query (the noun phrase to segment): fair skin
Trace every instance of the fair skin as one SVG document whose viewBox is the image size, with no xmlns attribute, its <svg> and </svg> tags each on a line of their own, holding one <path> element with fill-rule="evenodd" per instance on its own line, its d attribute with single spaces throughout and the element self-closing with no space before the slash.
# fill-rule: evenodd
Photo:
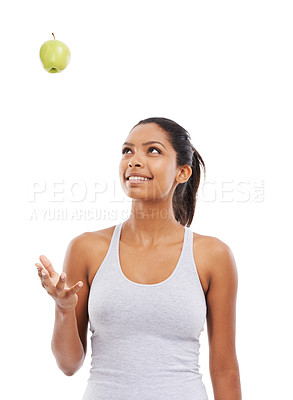
<svg viewBox="0 0 293 400">
<path fill-rule="evenodd" d="M 122 270 L 129 279 L 139 283 L 148 284 L 160 282 L 168 278 L 177 263 L 182 247 L 184 228 L 174 217 L 172 207 L 172 196 L 178 184 L 186 182 L 192 174 L 192 170 L 188 165 L 176 167 L 176 154 L 168 140 L 165 132 L 154 123 L 136 126 L 129 134 L 125 141 L 133 144 L 122 146 L 122 155 L 119 167 L 119 175 L 123 190 L 132 200 L 131 216 L 124 222 L 121 233 L 119 253 Z M 63 268 L 66 279 L 62 281 L 50 262 L 40 255 L 41 264 L 37 263 L 40 278 L 43 286 L 55 301 L 55 323 L 52 341 L 52 349 L 60 369 L 67 375 L 72 375 L 82 366 L 87 350 L 88 312 L 88 297 L 92 281 L 107 252 L 115 226 L 100 231 L 83 233 L 71 241 L 66 252 Z M 206 300 L 207 308 L 207 325 L 209 344 L 209 365 L 215 400 L 241 400 L 241 390 L 239 370 L 235 347 L 236 301 L 238 281 L 237 270 L 234 257 L 229 246 L 217 238 L 193 233 L 193 253 L 199 276 Z M 144 184 L 132 184 L 124 178 L 130 172 L 139 172 L 153 178 Z M 150 140 L 162 142 L 143 146 Z M 161 261 L 162 252 L 169 257 Z M 155 268 L 159 263 L 154 260 L 160 260 L 160 268 Z M 83 283 L 83 287 L 77 287 L 79 282 Z M 42 276 L 42 271 L 47 275 Z"/>
</svg>

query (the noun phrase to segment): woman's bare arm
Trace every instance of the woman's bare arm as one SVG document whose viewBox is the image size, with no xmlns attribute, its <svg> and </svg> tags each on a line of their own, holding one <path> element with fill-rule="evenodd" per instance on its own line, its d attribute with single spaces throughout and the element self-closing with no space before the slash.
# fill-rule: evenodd
<svg viewBox="0 0 293 400">
<path fill-rule="evenodd" d="M 54 270 L 49 260 L 42 256 L 39 257 L 43 265 L 43 270 L 51 275 L 42 279 L 42 285 L 55 300 L 55 321 L 51 345 L 52 351 L 56 359 L 57 365 L 66 375 L 71 376 L 82 366 L 86 354 L 87 342 L 88 310 L 87 310 L 89 289 L 87 275 L 87 252 L 85 237 L 85 233 L 73 239 L 69 244 L 66 253 L 63 268 L 63 273 L 65 273 L 65 281 L 63 281 L 63 286 L 58 274 Z M 77 285 L 80 281 L 84 284 L 81 288 Z M 75 288 L 71 294 L 69 289 Z"/>
<path fill-rule="evenodd" d="M 76 317 L 75 310 L 65 312 L 57 308 L 59 307 L 55 305 L 55 321 L 53 335 L 51 344 L 51 348 L 56 360 L 58 367 L 63 371 L 65 375 L 70 376 L 74 374 L 82 365 L 85 357 L 84 349 L 79 336 Z"/>
<path fill-rule="evenodd" d="M 238 282 L 238 275 L 234 257 L 230 248 L 223 242 L 216 238 L 212 238 L 209 244 L 209 252 L 208 261 L 211 274 L 210 285 L 207 294 L 207 325 L 209 342 L 210 362 L 210 372 L 214 393 L 215 400 L 241 400 L 241 389 L 239 369 L 235 345 L 236 323 L 236 302 Z"/>
</svg>

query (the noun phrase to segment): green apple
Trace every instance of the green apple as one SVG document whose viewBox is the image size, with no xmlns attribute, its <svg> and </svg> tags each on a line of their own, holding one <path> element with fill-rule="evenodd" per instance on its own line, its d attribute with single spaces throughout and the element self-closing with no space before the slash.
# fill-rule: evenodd
<svg viewBox="0 0 293 400">
<path fill-rule="evenodd" d="M 69 49 L 62 41 L 56 40 L 54 34 L 52 33 L 54 40 L 50 40 L 46 42 L 41 46 L 40 51 L 40 58 L 45 70 L 51 73 L 55 73 L 60 72 L 65 69 L 68 64 L 70 60 L 71 54 Z"/>
</svg>

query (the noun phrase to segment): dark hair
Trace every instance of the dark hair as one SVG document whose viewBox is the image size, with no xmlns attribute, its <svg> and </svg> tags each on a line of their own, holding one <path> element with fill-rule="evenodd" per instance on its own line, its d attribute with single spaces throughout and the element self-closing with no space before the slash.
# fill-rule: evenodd
<svg viewBox="0 0 293 400">
<path fill-rule="evenodd" d="M 201 172 L 200 166 L 202 166 L 204 171 L 204 176 L 206 176 L 206 168 L 203 160 L 190 141 L 190 134 L 180 125 L 170 119 L 158 117 L 143 119 L 131 129 L 134 129 L 137 125 L 151 123 L 155 123 L 168 133 L 170 143 L 177 154 L 176 161 L 176 167 L 188 165 L 192 168 L 192 174 L 186 183 L 178 184 L 174 192 L 172 202 L 175 219 L 184 226 L 190 227 L 194 216 L 197 197 L 197 193 L 200 182 Z"/>
</svg>

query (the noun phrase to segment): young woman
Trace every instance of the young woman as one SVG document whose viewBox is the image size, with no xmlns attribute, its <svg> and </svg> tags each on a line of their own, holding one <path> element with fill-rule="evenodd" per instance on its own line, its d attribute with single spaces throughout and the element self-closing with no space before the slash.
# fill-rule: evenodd
<svg viewBox="0 0 293 400">
<path fill-rule="evenodd" d="M 194 233 L 190 228 L 194 214 L 197 192 L 200 181 L 201 167 L 206 168 L 203 160 L 191 143 L 189 133 L 174 121 L 164 118 L 151 118 L 141 121 L 131 130 L 123 146 L 119 170 L 120 180 L 124 191 L 132 200 L 131 215 L 127 220 L 115 226 L 94 232 L 86 232 L 72 239 L 67 249 L 64 262 L 63 273 L 59 276 L 45 256 L 40 256 L 41 263 L 36 263 L 42 285 L 55 301 L 55 323 L 52 340 L 52 351 L 59 367 L 66 375 L 73 375 L 83 364 L 87 349 L 88 321 L 91 329 L 92 363 L 86 391 L 82 400 L 208 400 L 207 394 L 199 369 L 199 339 L 206 317 L 209 343 L 209 367 L 215 400 L 241 400 L 240 376 L 235 346 L 236 302 L 238 279 L 234 257 L 228 245 L 214 237 Z"/>
</svg>

